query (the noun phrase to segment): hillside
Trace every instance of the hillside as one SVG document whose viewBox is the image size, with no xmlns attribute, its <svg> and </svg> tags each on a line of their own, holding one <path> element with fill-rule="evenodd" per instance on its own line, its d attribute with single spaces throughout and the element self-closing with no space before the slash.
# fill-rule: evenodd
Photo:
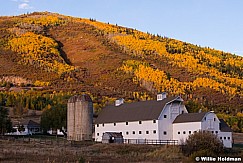
<svg viewBox="0 0 243 163">
<path fill-rule="evenodd" d="M 156 93 L 165 91 L 170 95 L 181 95 L 186 101 L 191 111 L 201 108 L 234 115 L 243 111 L 243 58 L 232 54 L 206 47 L 197 46 L 192 44 L 169 38 L 142 32 L 137 30 L 107 23 L 99 22 L 93 19 L 76 18 L 52 13 L 44 12 L 46 13 L 35 13 L 11 17 L 0 17 L 0 81 L 2 86 L 6 86 L 6 76 L 12 85 L 17 85 L 12 78 L 16 77 L 29 82 L 21 82 L 21 86 L 30 86 L 41 87 L 46 91 L 60 91 L 76 93 L 85 91 L 91 93 L 95 98 L 96 102 L 103 96 L 113 98 L 122 97 L 128 100 L 143 100 L 153 98 Z"/>
</svg>

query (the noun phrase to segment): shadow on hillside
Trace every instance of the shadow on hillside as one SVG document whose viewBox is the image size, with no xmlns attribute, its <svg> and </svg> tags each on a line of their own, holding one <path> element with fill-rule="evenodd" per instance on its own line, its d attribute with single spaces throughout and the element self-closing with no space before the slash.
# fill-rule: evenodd
<svg viewBox="0 0 243 163">
<path fill-rule="evenodd" d="M 66 54 L 62 49 L 63 45 L 64 46 L 61 42 L 56 40 L 56 41 L 58 44 L 59 48 L 58 49 L 60 53 L 61 56 L 67 64 L 72 65 L 71 61 L 69 59 Z"/>
</svg>

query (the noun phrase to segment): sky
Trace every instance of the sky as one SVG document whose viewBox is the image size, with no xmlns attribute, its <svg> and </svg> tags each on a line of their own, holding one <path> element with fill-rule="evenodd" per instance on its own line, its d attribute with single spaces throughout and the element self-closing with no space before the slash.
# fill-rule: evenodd
<svg viewBox="0 0 243 163">
<path fill-rule="evenodd" d="M 6 16 L 19 15 L 24 13 L 28 13 L 36 11 L 47 11 L 83 18 L 92 18 L 102 22 L 107 22 L 118 25 L 137 29 L 141 31 L 168 37 L 205 47 L 209 47 L 238 55 L 243 56 L 243 0 L 0 0 L 0 16 Z"/>
</svg>

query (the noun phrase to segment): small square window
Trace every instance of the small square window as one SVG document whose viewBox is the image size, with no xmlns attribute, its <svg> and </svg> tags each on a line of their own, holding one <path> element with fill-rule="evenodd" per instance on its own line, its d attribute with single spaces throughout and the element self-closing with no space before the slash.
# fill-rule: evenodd
<svg viewBox="0 0 243 163">
<path fill-rule="evenodd" d="M 126 135 L 129 135 L 129 132 L 126 132 Z"/>
<path fill-rule="evenodd" d="M 177 133 L 180 134 L 180 132 Z"/>
<path fill-rule="evenodd" d="M 214 131 L 211 132 L 214 133 Z"/>
<path fill-rule="evenodd" d="M 228 140 L 230 140 L 230 137 L 228 137 Z"/>
<path fill-rule="evenodd" d="M 214 121 L 216 121 L 216 118 L 214 118 Z"/>
<path fill-rule="evenodd" d="M 183 134 L 186 134 L 186 131 L 183 131 Z"/>
<path fill-rule="evenodd" d="M 156 120 L 153 120 L 153 123 L 156 123 Z"/>
<path fill-rule="evenodd" d="M 194 131 L 194 133 L 197 133 L 197 131 Z"/>
<path fill-rule="evenodd" d="M 135 134 L 135 131 L 131 132 L 134 134 Z"/>
<path fill-rule="evenodd" d="M 114 126 L 116 126 L 116 123 L 114 123 Z"/>
<path fill-rule="evenodd" d="M 146 131 L 146 134 L 149 134 L 149 131 Z"/>
<path fill-rule="evenodd" d="M 126 122 L 126 125 L 128 125 L 128 122 Z"/>
<path fill-rule="evenodd" d="M 222 137 L 219 138 L 222 140 Z"/>
<path fill-rule="evenodd" d="M 226 137 L 223 138 L 226 140 Z"/>
<path fill-rule="evenodd" d="M 218 131 L 215 131 L 216 134 L 218 134 Z"/>
<path fill-rule="evenodd" d="M 99 124 L 97 124 L 97 127 L 99 127 Z"/>
<path fill-rule="evenodd" d="M 189 134 L 191 134 L 191 131 L 189 131 Z"/>
<path fill-rule="evenodd" d="M 184 111 L 182 109 L 182 114 L 184 114 Z"/>
<path fill-rule="evenodd" d="M 97 133 L 97 136 L 99 136 L 99 133 Z"/>
<path fill-rule="evenodd" d="M 156 134 L 156 130 L 153 130 L 153 133 Z"/>
<path fill-rule="evenodd" d="M 142 121 L 139 121 L 139 124 L 142 124 Z"/>
<path fill-rule="evenodd" d="M 102 125 L 104 128 L 104 123 Z"/>
<path fill-rule="evenodd" d="M 167 135 L 167 132 L 165 131 L 162 133 L 165 135 Z"/>
<path fill-rule="evenodd" d="M 139 131 L 139 134 L 142 134 L 142 131 Z"/>
<path fill-rule="evenodd" d="M 167 115 L 164 115 L 164 118 L 167 118 Z"/>
<path fill-rule="evenodd" d="M 203 119 L 206 120 L 206 117 Z"/>
</svg>

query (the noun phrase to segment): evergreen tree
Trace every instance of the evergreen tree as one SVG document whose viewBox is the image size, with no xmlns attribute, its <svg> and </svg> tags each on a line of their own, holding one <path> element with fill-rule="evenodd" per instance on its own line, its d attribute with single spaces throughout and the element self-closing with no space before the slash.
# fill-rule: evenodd
<svg viewBox="0 0 243 163">
<path fill-rule="evenodd" d="M 12 124 L 10 118 L 8 116 L 8 110 L 5 108 L 0 106 L 0 134 L 4 135 L 4 133 L 9 132 L 11 132 L 12 128 Z"/>
</svg>

